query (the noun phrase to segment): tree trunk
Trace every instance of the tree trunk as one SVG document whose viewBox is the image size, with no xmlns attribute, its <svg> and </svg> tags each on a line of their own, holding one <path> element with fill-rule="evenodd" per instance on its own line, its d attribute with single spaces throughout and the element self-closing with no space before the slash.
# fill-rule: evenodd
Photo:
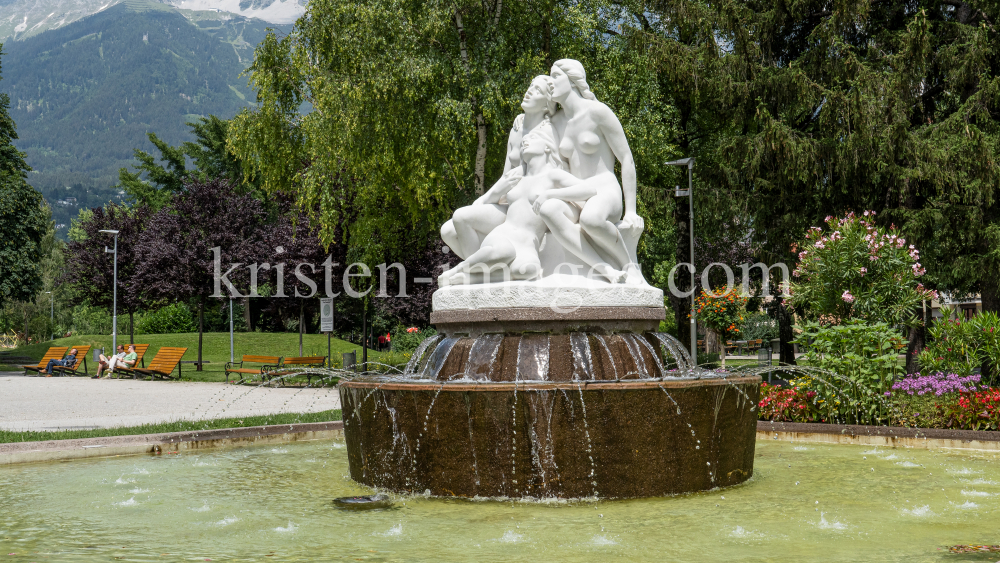
<svg viewBox="0 0 1000 563">
<path fill-rule="evenodd" d="M 130 339 L 130 344 L 134 344 L 134 311 L 129 311 Z"/>
<path fill-rule="evenodd" d="M 300 299 L 299 329 L 299 353 L 300 357 L 303 356 L 303 344 L 304 324 L 305 320 L 304 313 L 304 301 Z"/>
<path fill-rule="evenodd" d="M 791 341 L 794 339 L 792 314 L 790 308 L 780 304 L 777 308 L 778 315 L 779 337 L 779 360 L 780 364 L 791 365 L 796 365 L 796 361 L 794 355 L 794 346 Z"/>
<path fill-rule="evenodd" d="M 250 297 L 244 297 L 243 300 L 244 310 L 245 324 L 249 333 L 254 331 L 254 326 L 252 322 L 252 317 L 250 307 Z"/>
<path fill-rule="evenodd" d="M 706 328 L 705 344 L 706 352 L 710 354 L 722 354 L 724 351 L 724 346 L 722 342 L 720 334 L 712 328 Z"/>
<path fill-rule="evenodd" d="M 198 315 L 198 327 L 199 331 L 197 364 L 196 371 L 202 371 L 203 369 L 202 363 L 203 343 L 203 332 L 204 310 L 204 297 L 199 298 Z"/>
</svg>

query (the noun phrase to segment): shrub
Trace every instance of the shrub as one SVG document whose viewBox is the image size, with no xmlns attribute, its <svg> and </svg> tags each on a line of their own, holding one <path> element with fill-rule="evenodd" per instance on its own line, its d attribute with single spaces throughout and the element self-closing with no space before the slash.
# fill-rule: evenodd
<svg viewBox="0 0 1000 563">
<path fill-rule="evenodd" d="M 914 320 L 914 309 L 924 299 L 937 298 L 937 293 L 926 289 L 916 280 L 925 273 L 919 261 L 919 251 L 897 234 L 894 227 L 887 230 L 873 225 L 874 212 L 865 211 L 862 218 L 851 213 L 843 218 L 827 217 L 828 234 L 818 227 L 811 228 L 800 245 L 799 262 L 793 273 L 795 280 L 791 285 L 792 303 L 802 307 L 812 317 L 842 321 L 854 318 L 897 324 Z"/>
<path fill-rule="evenodd" d="M 928 327 L 929 343 L 919 356 L 919 363 L 925 372 L 942 371 L 967 376 L 986 361 L 990 362 L 993 366 L 1000 366 L 1000 317 L 995 313 L 989 312 L 978 315 L 967 321 L 959 319 L 942 318 Z"/>
<path fill-rule="evenodd" d="M 759 419 L 764 420 L 792 422 L 812 422 L 823 421 L 820 411 L 817 407 L 816 400 L 817 392 L 796 388 L 783 388 L 762 383 L 758 415 Z"/>
<path fill-rule="evenodd" d="M 412 330 L 400 325 L 392 333 L 391 350 L 394 352 L 403 352 L 412 353 L 424 339 L 437 334 L 436 330 L 432 328 L 427 328 L 416 330 Z"/>
<path fill-rule="evenodd" d="M 109 311 L 102 308 L 85 305 L 78 305 L 74 307 L 73 316 L 73 330 L 76 334 L 95 335 L 109 335 L 112 330 L 112 317 Z"/>
<path fill-rule="evenodd" d="M 997 430 L 1000 423 L 1000 389 L 989 388 L 976 391 L 961 393 L 957 401 L 938 407 L 942 415 L 948 420 L 947 427 L 974 430 Z"/>
<path fill-rule="evenodd" d="M 193 332 L 197 330 L 192 312 L 184 303 L 175 303 L 142 315 L 136 322 L 137 334 L 164 334 Z"/>
<path fill-rule="evenodd" d="M 884 323 L 869 324 L 856 319 L 843 325 L 825 326 L 815 322 L 808 322 L 800 326 L 803 333 L 794 341 L 806 350 L 802 358 L 804 364 L 824 371 L 796 380 L 797 386 L 818 392 L 817 404 L 827 420 L 854 423 L 881 423 L 889 419 L 888 403 L 885 396 L 896 379 L 904 375 L 897 358 L 899 350 L 905 348 L 905 341 L 899 333 Z"/>
<path fill-rule="evenodd" d="M 766 345 L 769 345 L 771 340 L 778 337 L 778 329 L 777 322 L 764 313 L 758 312 L 746 314 L 740 328 L 740 338 L 746 340 L 763 340 Z"/>
</svg>

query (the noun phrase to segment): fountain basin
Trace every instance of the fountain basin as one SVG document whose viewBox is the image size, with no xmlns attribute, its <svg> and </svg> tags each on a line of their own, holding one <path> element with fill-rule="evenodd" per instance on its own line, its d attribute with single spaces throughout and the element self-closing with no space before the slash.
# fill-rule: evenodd
<svg viewBox="0 0 1000 563">
<path fill-rule="evenodd" d="M 400 492 L 426 492 L 439 496 L 488 497 L 632 498 L 669 495 L 735 485 L 750 478 L 753 470 L 759 376 L 725 379 L 562 382 L 499 382 L 477 383 L 347 381 L 339 384 L 351 478 L 360 483 Z"/>
</svg>

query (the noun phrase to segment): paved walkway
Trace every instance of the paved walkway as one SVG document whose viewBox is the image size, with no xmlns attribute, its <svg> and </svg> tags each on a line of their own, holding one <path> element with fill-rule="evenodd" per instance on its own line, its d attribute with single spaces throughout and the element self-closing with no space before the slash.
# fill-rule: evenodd
<svg viewBox="0 0 1000 563">
<path fill-rule="evenodd" d="M 284 413 L 315 412 L 341 408 L 336 389 L 261 388 L 213 383 L 114 380 L 62 377 L 47 378 L 0 375 L 0 429 L 37 431 L 127 426 L 183 420 L 198 420 Z"/>
</svg>

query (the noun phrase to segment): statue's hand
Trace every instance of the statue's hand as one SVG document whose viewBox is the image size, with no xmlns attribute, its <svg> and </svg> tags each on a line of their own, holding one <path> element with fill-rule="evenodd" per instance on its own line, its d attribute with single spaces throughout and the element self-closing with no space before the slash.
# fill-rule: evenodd
<svg viewBox="0 0 1000 563">
<path fill-rule="evenodd" d="M 544 194 L 540 194 L 534 201 L 532 205 L 533 210 L 536 214 L 540 214 L 540 210 L 542 206 L 549 198 Z"/>
<path fill-rule="evenodd" d="M 625 230 L 636 231 L 640 234 L 644 229 L 644 220 L 638 215 L 634 213 L 626 213 L 621 221 L 618 225 L 619 229 L 625 231 Z"/>
</svg>

